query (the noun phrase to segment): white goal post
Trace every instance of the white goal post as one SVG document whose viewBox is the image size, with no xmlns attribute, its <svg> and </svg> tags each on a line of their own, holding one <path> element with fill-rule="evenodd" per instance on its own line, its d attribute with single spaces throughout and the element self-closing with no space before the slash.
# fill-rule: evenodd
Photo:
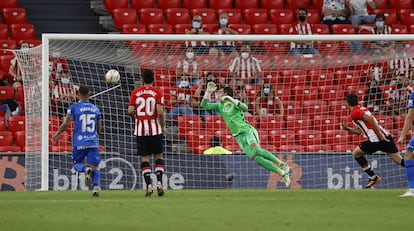
<svg viewBox="0 0 414 231">
<path fill-rule="evenodd" d="M 52 34 L 44 33 L 42 37 L 41 55 L 42 65 L 34 68 L 41 69 L 41 93 L 35 97 L 41 100 L 40 122 L 41 136 L 40 149 L 25 156 L 41 154 L 41 160 L 34 158 L 26 159 L 26 166 L 28 161 L 35 162 L 30 164 L 41 169 L 40 183 L 38 173 L 27 171 L 27 179 L 37 179 L 26 185 L 26 190 L 50 190 L 85 189 L 85 187 L 73 182 L 73 176 L 62 176 L 61 171 L 67 172 L 68 154 L 61 160 L 54 160 L 51 167 L 51 155 L 49 139 L 50 107 L 50 55 L 57 50 L 70 61 L 69 68 L 73 65 L 72 73 L 78 84 L 100 84 L 93 88 L 91 93 L 95 94 L 111 87 L 104 80 L 105 68 L 122 68 L 121 87 L 97 96 L 98 104 L 114 106 L 103 109 L 106 114 L 103 119 L 109 119 L 107 125 L 111 131 L 102 140 L 105 151 L 116 154 L 107 159 L 113 160 L 128 152 L 134 153 L 134 144 L 132 138 L 119 139 L 119 143 L 114 143 L 111 138 L 117 132 L 121 132 L 120 137 L 132 137 L 132 130 L 127 130 L 132 122 L 113 114 L 124 114 L 128 104 L 116 105 L 117 97 L 126 97 L 135 86 L 139 85 L 139 76 L 142 66 L 121 44 L 132 41 L 139 42 L 180 43 L 187 41 L 207 41 L 212 44 L 216 41 L 229 41 L 249 43 L 268 41 L 285 43 L 310 41 L 339 43 L 346 41 L 364 42 L 379 41 L 414 41 L 414 35 L 409 34 L 387 35 L 309 35 L 303 36 L 291 35 L 165 35 L 147 34 L 143 35 L 121 34 Z M 277 177 L 262 170 L 252 161 L 246 160 L 244 155 L 234 154 L 230 157 L 223 158 L 215 156 L 185 154 L 179 153 L 181 149 L 174 149 L 165 161 L 170 189 L 191 188 L 222 188 L 231 183 L 230 188 L 259 188 L 275 188 L 278 184 Z M 271 144 L 269 139 L 268 145 L 276 147 L 272 152 L 286 160 L 297 162 L 300 169 L 293 175 L 297 181 L 292 184 L 301 188 L 359 188 L 366 176 L 358 167 L 350 154 L 342 155 L 338 158 L 325 151 L 316 152 L 318 156 L 313 159 L 306 157 L 292 157 L 287 155 L 302 155 L 300 150 L 294 153 L 280 149 L 280 146 Z M 136 179 L 140 174 L 137 158 L 129 154 L 128 161 L 111 163 L 104 161 L 105 165 L 113 164 L 108 179 L 101 180 L 109 185 L 106 189 L 137 189 L 143 187 L 135 185 L 142 181 Z M 403 171 L 396 166 L 385 155 L 373 156 L 368 156 L 369 161 L 376 160 L 372 165 L 377 165 L 390 180 L 389 184 L 383 187 L 403 187 L 405 183 Z M 156 50 L 142 46 L 139 54 L 163 56 L 166 60 L 170 50 L 160 48 Z M 272 70 L 262 70 L 265 78 L 281 78 L 285 77 L 277 67 L 277 60 L 272 60 Z M 182 174 L 177 166 L 174 172 L 168 173 L 169 163 L 188 165 L 192 161 L 193 165 L 188 173 Z M 323 71 L 328 70 L 334 77 L 334 64 L 326 65 L 327 61 L 335 64 L 335 60 L 328 60 L 331 56 L 323 54 L 324 64 Z M 179 138 L 167 144 L 171 150 L 184 139 L 177 134 L 172 134 Z M 165 64 L 153 65 L 153 69 L 159 68 L 158 72 L 169 71 Z M 133 166 L 128 174 L 118 165 L 129 166 L 131 162 Z M 194 182 L 187 188 L 187 175 L 192 174 Z M 314 113 L 311 117 L 314 122 L 319 111 L 310 110 L 305 113 Z M 266 51 L 262 49 L 260 54 L 252 50 L 252 55 L 263 56 Z M 408 49 L 408 57 L 414 57 L 413 49 Z M 311 65 L 305 70 L 308 74 L 315 66 Z M 116 149 L 113 145 L 126 146 L 121 150 Z M 305 130 L 318 130 L 313 122 L 312 129 L 308 128 Z M 296 143 L 300 143 L 299 135 L 295 134 Z M 314 145 L 329 145 L 325 141 Z M 116 181 L 117 177 L 127 177 L 121 181 Z M 292 108 L 286 108 L 285 115 L 290 112 Z M 89 81 L 93 77 L 99 77 L 99 80 Z M 26 93 L 26 102 L 32 101 Z M 180 128 L 175 124 L 176 129 L 171 131 L 178 132 Z M 284 82 L 279 82 L 274 86 L 282 86 Z M 355 146 L 352 140 L 347 147 Z M 231 182 L 234 175 L 238 182 Z M 224 65 L 218 56 L 218 64 Z M 307 97 L 291 101 L 303 101 Z M 196 168 L 209 170 L 199 172 Z M 173 53 L 178 57 L 183 52 Z M 326 108 L 331 108 L 328 99 Z M 347 86 L 335 83 L 345 89 Z M 285 55 L 276 53 L 269 56 Z M 339 57 L 343 52 L 331 57 Z M 364 57 L 362 53 L 354 57 Z M 288 121 L 284 118 L 284 127 Z M 211 174 L 208 178 L 202 174 Z M 353 60 L 354 65 L 360 60 Z M 396 125 L 393 130 L 400 129 Z M 25 127 L 28 132 L 32 128 Z M 276 71 L 278 76 L 272 76 Z M 224 173 L 225 179 L 220 178 Z M 70 186 L 66 187 L 66 180 Z M 322 166 L 309 166 L 317 164 Z M 130 76 L 127 81 L 125 76 Z M 221 68 L 218 72 L 227 68 Z M 298 92 L 292 92 L 292 96 Z M 306 106 L 301 105 L 302 110 Z M 344 153 L 350 150 L 344 149 Z"/>
</svg>

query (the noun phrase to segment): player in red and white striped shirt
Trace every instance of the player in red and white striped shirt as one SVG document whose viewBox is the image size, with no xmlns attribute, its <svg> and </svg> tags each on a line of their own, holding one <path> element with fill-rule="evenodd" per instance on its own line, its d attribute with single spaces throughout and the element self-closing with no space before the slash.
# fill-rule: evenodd
<svg viewBox="0 0 414 231">
<path fill-rule="evenodd" d="M 157 176 L 157 186 L 158 196 L 163 196 L 164 194 L 162 179 L 164 171 L 163 150 L 163 134 L 166 134 L 165 114 L 163 109 L 164 105 L 164 98 L 161 90 L 153 86 L 154 78 L 154 71 L 146 69 L 142 74 L 143 86 L 137 88 L 132 91 L 130 98 L 128 110 L 128 114 L 135 119 L 135 130 L 134 134 L 137 140 L 137 144 L 138 154 L 141 160 L 141 171 L 147 186 L 145 196 L 151 196 L 153 189 L 151 177 L 151 168 L 150 163 L 151 155 L 154 155 L 155 161 L 155 173 Z"/>
<path fill-rule="evenodd" d="M 298 19 L 299 23 L 295 25 L 295 27 L 290 28 L 290 33 L 294 33 L 295 32 L 299 35 L 312 35 L 313 33 L 311 24 L 307 23 L 307 15 L 308 13 L 306 9 L 302 8 L 301 8 L 299 9 L 298 10 Z M 291 48 L 289 52 L 290 54 L 297 55 L 309 54 L 316 55 L 320 55 L 319 51 L 315 48 L 314 49 L 313 42 L 311 41 L 307 41 L 303 42 L 291 42 Z"/>
<path fill-rule="evenodd" d="M 369 176 L 369 181 L 365 188 L 372 188 L 377 183 L 381 181 L 381 178 L 375 174 L 364 155 L 380 151 L 387 153 L 394 162 L 404 167 L 404 161 L 399 153 L 398 149 L 391 134 L 387 130 L 380 126 L 375 118 L 366 108 L 359 105 L 358 98 L 356 94 L 351 93 L 346 96 L 346 101 L 351 112 L 350 115 L 356 128 L 349 128 L 345 123 L 341 123 L 342 129 L 352 134 L 364 134 L 368 140 L 363 142 L 357 147 L 354 149 L 352 155 L 361 167 Z"/>
<path fill-rule="evenodd" d="M 229 69 L 229 75 L 234 78 L 233 82 L 238 80 L 242 80 L 246 84 L 252 84 L 256 85 L 263 76 L 263 73 L 261 69 L 259 60 L 250 54 L 250 47 L 247 45 L 243 45 L 240 49 L 240 56 L 236 57 L 231 63 Z M 231 85 L 235 83 L 231 83 Z"/>
</svg>

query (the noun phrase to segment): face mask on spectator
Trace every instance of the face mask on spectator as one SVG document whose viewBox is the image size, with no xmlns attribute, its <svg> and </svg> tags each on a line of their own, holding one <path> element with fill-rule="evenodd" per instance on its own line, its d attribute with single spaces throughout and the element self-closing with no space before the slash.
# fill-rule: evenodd
<svg viewBox="0 0 414 231">
<path fill-rule="evenodd" d="M 187 58 L 192 59 L 194 56 L 194 52 L 186 52 L 186 56 Z"/>
<path fill-rule="evenodd" d="M 384 21 L 377 21 L 375 22 L 376 26 L 376 27 L 380 28 L 384 26 Z"/>
<path fill-rule="evenodd" d="M 29 48 L 25 47 L 24 47 L 22 48 L 21 49 L 22 53 L 28 53 L 29 52 Z"/>
<path fill-rule="evenodd" d="M 192 27 L 195 29 L 200 29 L 201 25 L 201 23 L 197 21 L 193 21 L 192 23 Z"/>
<path fill-rule="evenodd" d="M 247 52 L 242 52 L 241 55 L 242 58 L 245 59 L 249 58 L 249 53 Z"/>
<path fill-rule="evenodd" d="M 301 15 L 297 18 L 302 22 L 304 22 L 306 20 L 306 16 L 302 15 Z"/>
<path fill-rule="evenodd" d="M 189 86 L 189 82 L 187 81 L 181 81 L 180 83 L 180 87 L 181 87 L 185 88 Z"/>
<path fill-rule="evenodd" d="M 403 83 L 399 82 L 397 82 L 396 85 L 397 89 L 401 89 L 403 87 Z"/>
<path fill-rule="evenodd" d="M 62 85 L 63 84 L 68 84 L 70 81 L 70 79 L 68 78 L 61 78 Z"/>
<path fill-rule="evenodd" d="M 263 92 L 264 92 L 265 95 L 268 95 L 270 92 L 270 88 L 264 88 Z"/>
<path fill-rule="evenodd" d="M 221 18 L 220 21 L 220 25 L 224 25 L 223 26 L 227 25 L 228 21 L 226 18 Z"/>
</svg>

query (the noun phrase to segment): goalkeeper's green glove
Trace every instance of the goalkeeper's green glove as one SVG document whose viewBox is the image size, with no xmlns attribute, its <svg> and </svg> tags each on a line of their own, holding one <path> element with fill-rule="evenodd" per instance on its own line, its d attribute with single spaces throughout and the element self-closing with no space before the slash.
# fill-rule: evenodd
<svg viewBox="0 0 414 231">
<path fill-rule="evenodd" d="M 208 82 L 206 91 L 204 95 L 203 99 L 208 100 L 210 99 L 211 95 L 215 90 L 216 92 L 217 87 L 215 83 L 213 82 Z"/>
<path fill-rule="evenodd" d="M 228 100 L 229 100 L 234 104 L 238 106 L 239 106 L 240 102 L 239 100 L 235 99 L 230 96 L 224 96 L 220 99 L 223 101 L 227 99 Z"/>
</svg>

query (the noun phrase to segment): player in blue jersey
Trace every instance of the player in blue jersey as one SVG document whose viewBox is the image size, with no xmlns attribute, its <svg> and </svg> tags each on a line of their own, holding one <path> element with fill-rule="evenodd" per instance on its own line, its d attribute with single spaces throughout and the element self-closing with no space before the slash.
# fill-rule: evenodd
<svg viewBox="0 0 414 231">
<path fill-rule="evenodd" d="M 99 108 L 90 102 L 89 101 L 89 91 L 88 87 L 81 85 L 79 89 L 80 97 L 80 101 L 70 106 L 67 111 L 67 115 L 64 121 L 59 128 L 57 132 L 53 135 L 52 140 L 55 144 L 57 142 L 61 133 L 65 131 L 70 123 L 74 120 L 74 126 L 72 138 L 72 159 L 75 171 L 80 172 L 85 172 L 85 183 L 88 187 L 92 182 L 93 188 L 92 196 L 98 197 L 100 192 L 100 172 L 98 167 L 100 162 L 100 156 L 98 138 L 102 126 L 101 121 L 101 114 Z M 87 158 L 87 167 L 84 163 L 85 158 Z"/>
<path fill-rule="evenodd" d="M 407 178 L 408 186 L 409 190 L 405 193 L 400 196 L 403 197 L 414 197 L 414 136 L 412 136 L 411 139 L 406 148 L 406 152 L 404 156 L 405 164 L 406 180 Z M 413 121 L 414 121 L 414 92 L 412 92 L 409 97 L 408 108 L 408 112 L 406 116 L 403 128 L 397 143 L 403 143 L 408 132 L 411 130 Z"/>
</svg>

